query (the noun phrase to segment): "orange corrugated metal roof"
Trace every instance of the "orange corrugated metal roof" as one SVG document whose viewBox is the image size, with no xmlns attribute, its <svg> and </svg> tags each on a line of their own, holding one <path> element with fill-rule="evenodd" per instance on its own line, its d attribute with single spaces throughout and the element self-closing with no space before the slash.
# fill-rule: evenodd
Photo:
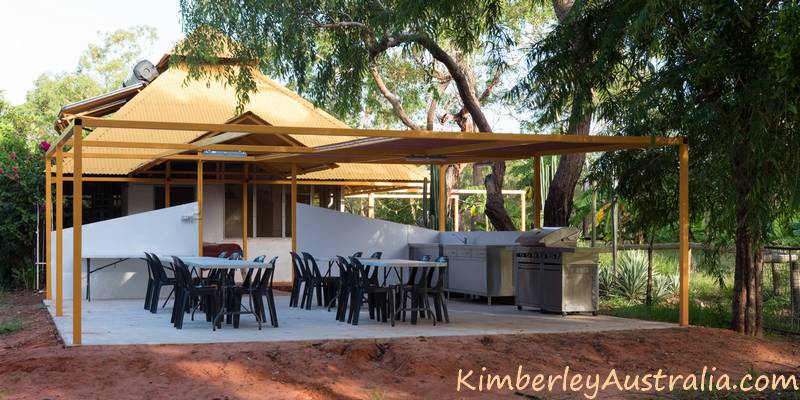
<svg viewBox="0 0 800 400">
<path fill-rule="evenodd" d="M 234 89 L 218 80 L 188 80 L 188 69 L 183 66 L 175 66 L 166 70 L 114 114 L 110 119 L 141 120 L 175 122 L 226 123 L 241 114 L 236 112 L 237 100 Z M 245 113 L 249 112 L 271 125 L 331 128 L 347 128 L 346 124 L 320 109 L 290 90 L 261 74 L 255 74 L 257 91 L 250 95 L 250 101 L 244 108 Z M 417 167 L 402 165 L 354 165 L 342 164 L 337 168 L 300 175 L 301 179 L 405 181 L 420 181 L 426 176 Z M 163 143 L 189 143 L 208 133 L 202 132 L 97 128 L 85 138 L 91 140 Z M 124 159 L 102 159 L 90 158 L 83 161 L 83 173 L 91 175 L 126 175 L 152 160 Z M 312 147 L 347 141 L 353 138 L 331 136 L 292 135 L 292 139 L 305 146 Z M 165 150 L 145 149 L 87 148 L 83 152 L 157 154 Z M 65 159 L 65 173 L 71 173 L 71 159 Z"/>
</svg>

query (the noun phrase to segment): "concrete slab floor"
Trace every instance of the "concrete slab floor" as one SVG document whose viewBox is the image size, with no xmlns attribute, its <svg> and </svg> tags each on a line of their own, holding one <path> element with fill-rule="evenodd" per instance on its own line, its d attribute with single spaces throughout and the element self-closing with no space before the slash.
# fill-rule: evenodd
<svg viewBox="0 0 800 400">
<path fill-rule="evenodd" d="M 395 327 L 369 319 L 366 308 L 362 310 L 358 326 L 335 321 L 335 309 L 327 313 L 326 308 L 315 306 L 308 310 L 288 307 L 289 296 L 275 296 L 279 325 L 276 329 L 267 324 L 259 331 L 253 315 L 243 315 L 238 330 L 226 324 L 215 332 L 200 311 L 192 322 L 187 314 L 182 330 L 175 329 L 170 322 L 171 303 L 154 315 L 143 309 L 143 300 L 96 300 L 83 303 L 83 345 L 170 344 L 186 344 L 238 342 L 314 341 L 338 339 L 367 339 L 432 336 L 504 335 L 509 334 L 554 333 L 674 328 L 675 324 L 626 319 L 607 316 L 571 315 L 566 317 L 529 310 L 518 311 L 514 305 L 487 305 L 482 303 L 454 300 L 447 302 L 451 323 L 438 323 L 435 327 L 430 320 L 423 319 L 416 325 L 398 321 Z M 65 316 L 56 317 L 53 302 L 47 302 L 48 309 L 62 338 L 68 346 L 72 343 L 71 301 L 64 301 Z"/>
</svg>

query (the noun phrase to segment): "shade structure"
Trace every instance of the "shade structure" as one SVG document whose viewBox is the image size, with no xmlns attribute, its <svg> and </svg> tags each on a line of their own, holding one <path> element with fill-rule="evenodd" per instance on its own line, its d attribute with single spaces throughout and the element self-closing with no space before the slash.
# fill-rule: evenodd
<svg viewBox="0 0 800 400">
<path fill-rule="evenodd" d="M 70 153 L 75 167 L 74 185 L 80 186 L 82 159 L 121 157 L 120 153 L 104 152 L 102 148 L 153 148 L 147 142 L 112 143 L 79 139 L 85 127 L 98 128 L 144 130 L 162 130 L 260 135 L 268 137 L 282 135 L 333 136 L 350 138 L 333 144 L 323 144 L 316 146 L 248 145 L 248 154 L 236 161 L 247 163 L 272 163 L 275 170 L 292 179 L 292 247 L 296 250 L 296 197 L 297 175 L 302 166 L 333 166 L 340 163 L 440 165 L 439 170 L 443 176 L 443 166 L 449 164 L 496 160 L 512 160 L 556 154 L 582 153 L 675 146 L 679 147 L 680 197 L 680 325 L 688 325 L 689 248 L 688 243 L 688 143 L 684 137 L 569 136 L 553 135 L 379 130 L 340 128 L 296 127 L 237 124 L 211 124 L 207 123 L 139 121 L 85 117 L 74 119 L 71 128 L 66 130 L 46 155 L 48 159 L 57 154 L 67 155 L 63 147 L 70 145 L 76 148 Z M 184 160 L 196 160 L 198 164 L 198 186 L 202 186 L 202 161 L 220 159 L 204 151 L 216 144 L 203 143 L 199 144 L 161 144 L 159 148 L 168 152 L 132 153 L 127 151 L 126 156 L 152 161 L 177 159 Z M 80 344 L 80 296 L 73 296 L 73 319 L 75 344 Z M 80 265 L 80 235 L 76 233 L 73 245 L 75 261 L 72 265 Z M 432 190 L 438 190 L 440 205 L 445 198 L 443 180 L 439 180 Z M 77 289 L 74 293 L 80 293 L 80 277 L 76 274 L 74 284 Z M 439 230 L 444 229 L 443 214 L 439 214 Z M 80 221 L 76 220 L 73 225 L 80 230 Z M 72 214 L 81 216 L 77 208 Z M 56 169 L 64 167 L 59 161 Z"/>
<path fill-rule="evenodd" d="M 234 90 L 220 79 L 190 80 L 188 68 L 178 60 L 168 69 L 170 55 L 166 55 L 158 65 L 159 77 L 146 85 L 137 85 L 103 95 L 100 99 L 90 99 L 66 106 L 59 115 L 58 126 L 61 131 L 75 118 L 110 114 L 108 119 L 131 120 L 155 120 L 169 122 L 225 123 L 242 125 L 295 126 L 326 128 L 349 128 L 346 124 L 285 87 L 258 72 L 254 73 L 256 88 L 248 103 L 239 108 L 239 100 Z M 294 134 L 263 136 L 234 131 L 150 129 L 146 130 L 99 127 L 86 135 L 86 153 L 109 152 L 116 157 L 96 158 L 87 157 L 83 164 L 83 175 L 124 176 L 148 171 L 163 161 L 163 157 L 174 155 L 178 160 L 190 149 L 202 146 L 210 150 L 242 150 L 251 154 L 251 146 L 270 146 L 302 148 L 338 143 L 350 139 L 345 137 Z M 334 165 L 311 163 L 298 165 L 298 180 L 420 181 L 425 177 L 417 169 L 398 164 L 386 165 Z M 93 147 L 92 142 L 146 143 L 147 147 L 134 148 L 118 147 Z M 270 171 L 275 167 L 287 175 L 292 163 L 273 163 L 257 163 L 263 169 Z M 72 160 L 68 157 L 64 169 L 65 173 L 72 173 Z M 206 66 L 213 75 L 221 71 L 223 66 Z M 124 96 L 125 103 L 119 105 L 120 96 Z"/>
</svg>

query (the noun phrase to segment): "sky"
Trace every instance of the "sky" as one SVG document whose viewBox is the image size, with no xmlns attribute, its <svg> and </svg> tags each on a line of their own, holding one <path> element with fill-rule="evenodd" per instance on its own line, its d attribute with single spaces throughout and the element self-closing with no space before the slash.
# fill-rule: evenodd
<svg viewBox="0 0 800 400">
<path fill-rule="evenodd" d="M 75 68 L 81 53 L 90 43 L 98 41 L 98 31 L 105 32 L 137 25 L 148 25 L 156 27 L 159 39 L 153 46 L 145 51 L 145 57 L 154 63 L 182 37 L 178 0 L 137 0 L 133 1 L 111 0 L 26 0 L 22 1 L 0 0 L 0 52 L 3 56 L 0 66 L 0 90 L 5 91 L 5 98 L 13 104 L 24 103 L 26 92 L 32 88 L 34 80 L 43 73 L 69 71 Z"/>
<path fill-rule="evenodd" d="M 4 91 L 4 98 L 15 105 L 23 103 L 27 92 L 31 89 L 36 78 L 46 72 L 54 73 L 75 70 L 81 54 L 89 44 L 99 42 L 98 32 L 108 32 L 137 25 L 149 25 L 155 27 L 159 37 L 154 45 L 144 51 L 145 58 L 155 63 L 183 37 L 180 24 L 179 0 L 135 0 L 131 1 L 115 0 L 0 0 L 0 53 L 4 56 L 0 64 L 0 91 Z M 486 114 L 495 131 L 514 132 L 520 129 L 519 121 L 505 110 L 485 109 Z M 454 125 L 445 128 L 455 129 Z"/>
</svg>

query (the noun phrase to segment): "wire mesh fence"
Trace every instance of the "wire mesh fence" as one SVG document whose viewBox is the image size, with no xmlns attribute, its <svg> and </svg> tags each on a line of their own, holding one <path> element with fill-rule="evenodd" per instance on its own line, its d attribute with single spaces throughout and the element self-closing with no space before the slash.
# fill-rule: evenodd
<svg viewBox="0 0 800 400">
<path fill-rule="evenodd" d="M 762 272 L 763 292 L 763 307 L 764 327 L 767 329 L 790 333 L 800 334 L 800 262 L 798 262 L 798 252 L 788 248 L 773 248 L 766 251 Z"/>
</svg>

